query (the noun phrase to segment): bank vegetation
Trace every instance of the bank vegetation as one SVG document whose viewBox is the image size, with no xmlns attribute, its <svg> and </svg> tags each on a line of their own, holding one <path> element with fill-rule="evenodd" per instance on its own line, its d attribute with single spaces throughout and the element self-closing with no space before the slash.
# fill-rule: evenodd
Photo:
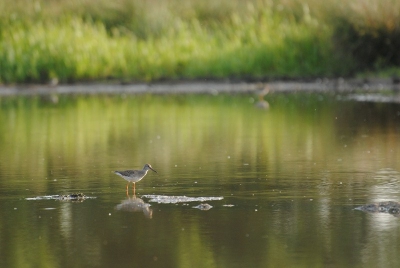
<svg viewBox="0 0 400 268">
<path fill-rule="evenodd" d="M 400 76 L 400 0 L 355 0 L 351 1 L 285 0 L 185 0 L 113 0 L 2 0 L 0 4 L 0 83 L 46 83 L 50 81 L 69 82 L 115 79 L 124 82 L 171 79 L 227 78 L 248 79 L 268 79 L 354 76 L 359 75 Z"/>
</svg>

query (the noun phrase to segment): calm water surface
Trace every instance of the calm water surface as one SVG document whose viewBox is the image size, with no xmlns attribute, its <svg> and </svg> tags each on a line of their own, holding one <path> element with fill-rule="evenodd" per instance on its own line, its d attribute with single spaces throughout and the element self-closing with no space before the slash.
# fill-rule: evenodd
<svg viewBox="0 0 400 268">
<path fill-rule="evenodd" d="M 363 204 L 386 200 L 400 201 L 400 106 L 395 104 L 380 104 L 343 101 L 340 96 L 313 94 L 269 94 L 266 98 L 270 105 L 269 111 L 255 108 L 256 99 L 249 95 L 119 96 L 61 96 L 56 104 L 43 97 L 7 97 L 0 100 L 0 267 L 400 267 L 400 219 L 388 214 L 369 214 L 352 209 Z M 136 196 L 126 194 L 124 180 L 112 173 L 113 170 L 142 168 L 145 163 L 150 163 L 159 173 L 150 172 L 136 187 Z M 199 201 L 170 204 L 151 202 L 147 195 L 202 197 L 224 197 L 218 201 L 206 201 L 213 207 L 206 211 L 193 208 Z M 25 200 L 37 196 L 77 193 L 97 198 L 78 202 L 51 200 Z"/>
</svg>

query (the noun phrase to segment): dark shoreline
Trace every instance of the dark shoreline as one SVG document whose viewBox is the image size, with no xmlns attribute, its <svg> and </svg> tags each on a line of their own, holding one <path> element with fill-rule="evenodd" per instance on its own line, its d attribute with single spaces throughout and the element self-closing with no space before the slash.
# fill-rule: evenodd
<svg viewBox="0 0 400 268">
<path fill-rule="evenodd" d="M 147 83 L 98 82 L 69 84 L 49 85 L 42 84 L 0 85 L 0 96 L 12 96 L 16 95 L 29 96 L 34 95 L 69 94 L 152 94 L 208 94 L 231 93 L 260 93 L 266 89 L 270 92 L 294 92 L 298 91 L 309 92 L 369 92 L 378 92 L 383 90 L 396 91 L 400 91 L 400 80 L 388 78 L 386 79 L 379 78 L 375 79 L 347 79 L 337 78 L 335 79 L 329 79 L 270 81 L 244 81 L 224 79 L 218 80 L 194 80 L 162 81 Z"/>
</svg>

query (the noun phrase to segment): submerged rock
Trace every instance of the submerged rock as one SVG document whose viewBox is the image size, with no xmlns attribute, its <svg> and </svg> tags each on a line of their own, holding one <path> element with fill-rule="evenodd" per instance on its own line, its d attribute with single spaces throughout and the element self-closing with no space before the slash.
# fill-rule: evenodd
<svg viewBox="0 0 400 268">
<path fill-rule="evenodd" d="M 359 210 L 372 213 L 388 213 L 393 215 L 397 217 L 400 217 L 400 203 L 398 202 L 391 201 L 387 201 L 385 202 L 381 202 L 370 204 L 369 204 L 355 208 L 355 210 Z"/>
<path fill-rule="evenodd" d="M 204 203 L 200 204 L 197 206 L 192 207 L 195 208 L 202 210 L 208 210 L 212 208 L 212 206 L 206 203 L 202 204 Z"/>
<path fill-rule="evenodd" d="M 82 193 L 71 193 L 73 194 L 61 195 L 50 195 L 40 196 L 29 198 L 25 198 L 25 200 L 53 200 L 72 201 L 82 201 L 88 199 L 93 199 L 97 197 L 93 197 L 87 196 Z"/>
</svg>

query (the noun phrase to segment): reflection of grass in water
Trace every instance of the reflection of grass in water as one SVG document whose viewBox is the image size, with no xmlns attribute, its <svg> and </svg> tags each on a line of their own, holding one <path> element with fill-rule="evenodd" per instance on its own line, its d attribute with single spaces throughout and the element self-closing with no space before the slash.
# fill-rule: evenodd
<svg viewBox="0 0 400 268">
<path fill-rule="evenodd" d="M 346 106 L 349 113 L 339 114 L 330 100 L 320 101 L 318 95 L 290 95 L 270 94 L 267 98 L 272 108 L 267 112 L 255 109 L 247 96 L 130 96 L 123 98 L 114 96 L 82 97 L 61 97 L 57 106 L 38 98 L 0 98 L 0 159 L 3 177 L 8 174 L 22 174 L 24 178 L 19 181 L 10 180 L 0 183 L 15 184 L 23 180 L 25 187 L 38 192 L 54 192 L 43 178 L 53 171 L 52 178 L 68 175 L 70 183 L 68 190 L 76 183 L 83 189 L 93 189 L 87 182 L 94 176 L 105 186 L 112 177 L 110 171 L 118 165 L 126 166 L 135 165 L 150 161 L 166 176 L 175 163 L 184 164 L 189 172 L 196 172 L 199 165 L 213 165 L 216 186 L 221 178 L 229 178 L 240 169 L 244 161 L 251 163 L 246 179 L 259 172 L 256 168 L 262 166 L 265 173 L 304 174 L 314 171 L 303 160 L 311 161 L 317 159 L 317 171 L 325 170 L 324 161 L 331 161 L 327 155 L 337 153 L 357 158 L 356 153 L 365 158 L 365 148 L 370 149 L 371 144 L 359 145 L 353 151 L 350 144 L 343 152 L 337 144 L 335 116 L 350 114 L 352 106 Z M 112 247 L 118 260 L 128 244 L 147 252 L 167 248 L 170 255 L 176 255 L 172 261 L 186 267 L 195 261 L 210 266 L 229 266 L 233 261 L 282 267 L 303 263 L 305 267 L 311 267 L 317 263 L 313 258 L 291 259 L 287 249 L 296 249 L 299 244 L 320 259 L 322 249 L 311 248 L 322 243 L 308 238 L 311 231 L 326 227 L 320 213 L 313 213 L 312 209 L 328 213 L 334 221 L 352 213 L 352 209 L 326 211 L 310 201 L 283 202 L 283 207 L 278 211 L 271 206 L 276 200 L 264 200 L 257 213 L 247 206 L 230 208 L 235 210 L 231 214 L 216 207 L 207 214 L 183 212 L 181 207 L 165 208 L 157 212 L 160 218 L 168 217 L 158 228 L 159 233 L 147 233 L 142 230 L 154 230 L 148 221 L 138 221 L 132 231 L 134 239 L 125 236 L 126 214 L 118 215 L 114 213 L 103 222 L 99 224 L 99 213 L 109 213 L 109 208 L 104 207 L 104 200 L 70 208 L 70 204 L 63 204 L 52 214 L 42 214 L 35 210 L 43 204 L 20 202 L 16 212 L 6 205 L 1 207 L 12 220 L 2 222 L 5 231 L 16 236 L 3 253 L 15 267 L 29 267 L 33 263 L 53 267 L 57 266 L 57 260 L 50 256 L 65 256 L 62 252 L 73 253 L 76 258 L 63 260 L 63 264 L 82 265 L 82 259 L 92 264 L 104 256 L 104 241 L 108 238 L 108 246 Z M 217 237 L 221 241 L 234 241 L 237 245 L 224 248 L 209 246 L 216 242 L 209 237 Z M 334 196 L 345 195 L 340 200 L 348 200 L 347 192 L 343 193 L 336 189 L 320 198 L 325 200 Z M 342 232 L 346 221 L 339 220 L 334 233 Z M 300 206 L 306 207 L 306 217 L 297 211 Z M 338 249 L 348 246 L 348 240 L 341 240 Z M 173 247 L 169 246 L 171 233 L 176 238 Z M 231 165 L 224 164 L 227 154 L 231 156 Z M 388 125 L 387 129 L 397 133 L 395 125 Z M 398 144 L 394 134 L 393 145 Z M 266 252 L 255 257 L 256 252 Z M 349 118 L 349 122 L 354 123 L 354 118 Z M 257 197 L 248 197 L 256 201 Z M 54 239 L 62 235 L 63 239 Z M 381 160 L 376 165 L 382 166 Z"/>
<path fill-rule="evenodd" d="M 352 110 L 356 105 L 345 104 L 339 109 L 329 100 L 320 101 L 318 95 L 290 95 L 270 94 L 267 98 L 271 106 L 270 111 L 262 111 L 255 108 L 249 100 L 250 96 L 153 96 L 149 95 L 121 97 L 114 96 L 92 97 L 60 97 L 58 104 L 54 105 L 41 98 L 3 98 L 0 103 L 1 110 L 0 145 L 2 149 L 0 159 L 2 163 L 8 163 L 6 172 L 16 179 L 8 182 L 21 184 L 37 193 L 57 194 L 64 189 L 79 191 L 93 188 L 94 177 L 101 185 L 114 184 L 118 179 L 111 174 L 111 170 L 126 168 L 141 168 L 144 163 L 149 162 L 164 174 L 143 180 L 142 185 L 150 185 L 175 172 L 174 165 L 186 170 L 185 176 L 190 176 L 196 179 L 207 175 L 197 172 L 200 166 L 214 172 L 209 181 L 219 185 L 230 176 L 248 178 L 249 174 L 259 174 L 259 166 L 267 166 L 264 172 L 275 174 L 311 173 L 340 166 L 343 170 L 356 168 L 347 166 L 360 151 L 364 160 L 356 162 L 360 169 L 373 169 L 374 164 L 363 153 L 370 149 L 366 139 L 359 138 L 367 129 L 371 136 L 379 136 L 382 130 L 390 132 L 395 125 L 389 118 L 385 124 L 365 125 L 364 117 Z M 374 110 L 376 115 L 380 106 L 376 105 Z M 382 110 L 381 118 L 388 118 Z M 220 195 L 217 189 L 211 195 Z M 377 122 L 384 121 L 376 117 Z M 381 146 L 386 146 L 384 139 Z M 393 142 L 392 147 L 398 146 Z"/>
<path fill-rule="evenodd" d="M 321 143 L 316 147 L 322 150 L 323 141 L 330 137 L 331 124 L 327 121 L 323 122 L 324 127 L 315 125 L 316 115 L 306 107 L 299 118 L 297 104 L 285 103 L 288 99 L 278 97 L 272 102 L 273 108 L 267 113 L 255 109 L 246 97 L 216 96 L 188 96 L 184 97 L 150 96 L 138 96 L 125 98 L 115 97 L 71 98 L 61 97 L 58 106 L 46 104 L 40 98 L 7 100 L 1 101 L 2 113 L 1 140 L 2 153 L 0 157 L 7 160 L 9 173 L 23 174 L 23 181 L 32 178 L 73 178 L 70 183 L 86 183 L 88 177 L 110 178 L 104 175 L 117 167 L 122 168 L 140 167 L 145 162 L 156 163 L 167 174 L 171 167 L 184 161 L 187 166 L 204 164 L 218 167 L 218 163 L 225 162 L 228 155 L 241 166 L 243 161 L 256 162 L 260 159 L 273 162 L 299 147 L 304 152 L 304 140 Z M 218 172 L 229 174 L 236 171 L 228 166 Z M 35 181 L 34 186 L 39 188 L 45 186 Z M 275 163 L 271 168 L 280 169 Z M 71 189 L 75 185 L 66 185 Z"/>
</svg>

